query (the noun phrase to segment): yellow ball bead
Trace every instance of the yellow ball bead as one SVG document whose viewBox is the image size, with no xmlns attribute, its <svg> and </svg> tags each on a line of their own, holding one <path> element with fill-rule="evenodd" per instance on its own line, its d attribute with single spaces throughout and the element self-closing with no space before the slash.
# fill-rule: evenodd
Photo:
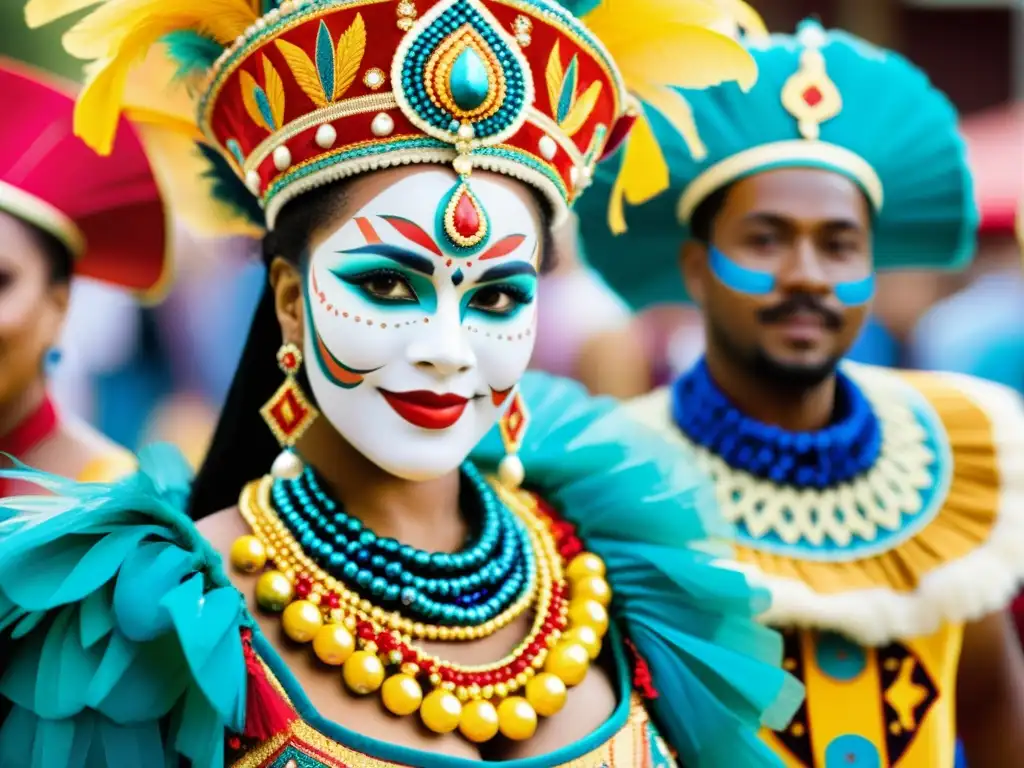
<svg viewBox="0 0 1024 768">
<path fill-rule="evenodd" d="M 567 567 L 566 572 L 566 576 L 570 581 L 575 582 L 581 579 L 589 576 L 604 577 L 606 572 L 605 565 L 602 559 L 593 553 L 582 553 L 574 558 Z"/>
<path fill-rule="evenodd" d="M 549 653 L 545 667 L 546 671 L 557 676 L 568 686 L 578 685 L 585 677 L 589 669 L 590 659 L 588 652 L 583 646 L 577 643 L 563 643 L 554 647 Z"/>
<path fill-rule="evenodd" d="M 602 646 L 602 639 L 592 626 L 581 625 L 571 629 L 562 636 L 563 641 L 577 643 L 583 646 L 587 651 L 591 659 L 596 659 L 600 653 Z"/>
<path fill-rule="evenodd" d="M 267 553 L 264 545 L 256 536 L 248 535 L 239 538 L 233 544 L 230 550 L 229 556 L 232 566 L 239 571 L 245 573 L 254 573 L 263 569 L 267 561 Z"/>
<path fill-rule="evenodd" d="M 589 576 L 581 579 L 574 583 L 572 587 L 572 596 L 574 600 L 592 600 L 606 608 L 611 602 L 612 596 L 611 589 L 607 581 L 600 577 L 596 576 Z"/>
<path fill-rule="evenodd" d="M 474 700 L 464 706 L 459 723 L 459 730 L 465 738 L 474 743 L 481 743 L 489 741 L 497 735 L 499 728 L 499 718 L 497 710 L 488 700 Z"/>
<path fill-rule="evenodd" d="M 462 713 L 462 704 L 453 693 L 440 689 L 436 689 L 425 697 L 420 707 L 420 713 L 422 721 L 427 728 L 435 733 L 444 734 L 454 731 L 459 725 Z"/>
<path fill-rule="evenodd" d="M 526 699 L 538 715 L 545 717 L 551 717 L 563 708 L 567 699 L 567 688 L 562 679 L 550 673 L 543 673 L 534 677 L 527 682 L 525 690 Z"/>
<path fill-rule="evenodd" d="M 343 671 L 343 677 L 346 685 L 354 693 L 358 695 L 366 695 L 379 689 L 384 680 L 385 674 L 384 666 L 375 654 L 365 651 L 356 651 L 344 662 Z"/>
<path fill-rule="evenodd" d="M 322 615 L 318 607 L 308 600 L 301 600 L 292 603 L 285 609 L 282 615 L 282 626 L 287 636 L 296 643 L 307 643 L 312 641 L 323 625 Z"/>
<path fill-rule="evenodd" d="M 405 716 L 414 713 L 420 706 L 423 700 L 423 695 L 421 687 L 414 677 L 406 674 L 396 674 L 388 678 L 383 684 L 381 692 L 384 705 L 391 713 L 400 716 Z"/>
<path fill-rule="evenodd" d="M 278 571 L 268 571 L 261 575 L 257 582 L 256 589 L 256 599 L 259 606 L 264 610 L 274 612 L 280 612 L 291 602 L 294 596 L 294 591 L 291 583 L 284 574 Z"/>
<path fill-rule="evenodd" d="M 341 665 L 350 657 L 355 650 L 355 641 L 351 632 L 343 624 L 330 624 L 321 628 L 313 639 L 313 649 L 315 654 L 323 663 L 333 666 Z"/>
<path fill-rule="evenodd" d="M 599 603 L 593 600 L 575 600 L 570 603 L 568 614 L 568 618 L 572 627 L 583 626 L 592 627 L 599 636 L 603 636 L 607 631 L 609 623 L 608 611 Z"/>
<path fill-rule="evenodd" d="M 503 736 L 514 741 L 522 741 L 531 738 L 537 730 L 537 712 L 525 698 L 516 696 L 505 699 L 498 707 L 499 729 Z"/>
</svg>

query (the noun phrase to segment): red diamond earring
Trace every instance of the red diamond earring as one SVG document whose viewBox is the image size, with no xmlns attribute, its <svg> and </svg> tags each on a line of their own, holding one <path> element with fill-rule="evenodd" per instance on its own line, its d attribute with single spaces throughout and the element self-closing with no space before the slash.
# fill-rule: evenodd
<svg viewBox="0 0 1024 768">
<path fill-rule="evenodd" d="M 518 390 L 511 397 L 509 406 L 499 421 L 499 429 L 504 446 L 506 454 L 499 463 L 498 469 L 499 479 L 503 485 L 512 488 L 518 488 L 523 482 L 525 478 L 525 469 L 518 455 L 522 445 L 530 417 L 524 401 Z"/>
<path fill-rule="evenodd" d="M 277 353 L 278 365 L 287 378 L 259 412 L 283 449 L 274 462 L 271 471 L 276 478 L 295 478 L 301 475 L 305 465 L 294 450 L 294 446 L 317 417 L 318 412 L 305 396 L 295 377 L 301 367 L 303 359 L 301 351 L 294 343 L 284 343 Z"/>
</svg>

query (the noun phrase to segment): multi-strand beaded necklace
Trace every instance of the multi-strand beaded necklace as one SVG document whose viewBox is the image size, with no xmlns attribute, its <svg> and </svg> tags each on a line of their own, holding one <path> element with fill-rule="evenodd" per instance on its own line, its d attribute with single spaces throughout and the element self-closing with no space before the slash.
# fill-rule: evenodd
<svg viewBox="0 0 1024 768">
<path fill-rule="evenodd" d="M 230 555 L 234 567 L 249 574 L 262 571 L 255 590 L 260 609 L 280 613 L 284 632 L 294 642 L 309 643 L 318 659 L 329 667 L 340 667 L 347 688 L 358 696 L 379 692 L 385 707 L 397 716 L 418 713 L 426 727 L 438 733 L 460 732 L 472 742 L 485 742 L 499 734 L 518 741 L 534 735 L 538 716 L 554 716 L 565 703 L 568 688 L 582 682 L 608 628 L 607 606 L 612 598 L 601 559 L 590 553 L 577 554 L 581 546 L 570 531 L 520 495 L 494 489 L 471 464 L 463 468 L 463 506 L 481 522 L 464 549 L 457 553 L 428 553 L 375 535 L 325 494 L 311 469 L 292 480 L 268 476 L 246 487 L 239 506 L 253 533 L 234 542 Z M 486 666 L 464 666 L 444 661 L 418 647 L 416 641 L 473 641 L 490 636 L 529 611 L 534 615 L 530 633 L 510 655 Z"/>
</svg>

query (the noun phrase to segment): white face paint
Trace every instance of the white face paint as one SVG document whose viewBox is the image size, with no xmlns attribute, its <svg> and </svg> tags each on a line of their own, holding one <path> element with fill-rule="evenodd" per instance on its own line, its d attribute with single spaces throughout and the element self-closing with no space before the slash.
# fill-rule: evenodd
<svg viewBox="0 0 1024 768">
<path fill-rule="evenodd" d="M 462 206 L 461 229 L 473 224 L 473 211 L 485 213 L 489 231 L 477 247 L 463 250 L 447 236 L 443 221 L 456 180 L 442 169 L 424 169 L 408 175 L 373 199 L 323 242 L 311 256 L 307 281 L 307 328 L 305 350 L 307 371 L 320 411 L 357 450 L 391 474 L 416 481 L 440 476 L 458 467 L 509 404 L 512 391 L 526 369 L 533 348 L 536 310 L 537 271 L 541 239 L 536 216 L 506 182 L 475 174 L 469 185 L 477 206 Z"/>
</svg>

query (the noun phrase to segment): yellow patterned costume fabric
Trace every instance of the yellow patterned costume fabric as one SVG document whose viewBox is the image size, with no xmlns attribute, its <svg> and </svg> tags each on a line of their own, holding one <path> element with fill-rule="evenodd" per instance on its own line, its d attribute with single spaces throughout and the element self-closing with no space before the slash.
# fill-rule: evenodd
<svg viewBox="0 0 1024 768">
<path fill-rule="evenodd" d="M 852 481 L 822 490 L 777 486 L 734 469 L 690 441 L 674 424 L 667 388 L 633 402 L 632 415 L 676 442 L 682 455 L 693 457 L 715 480 L 720 506 L 739 531 L 738 567 L 772 590 L 773 604 L 761 619 L 786 631 L 785 667 L 806 684 L 807 701 L 785 732 L 762 734 L 789 768 L 875 767 L 950 768 L 954 763 L 956 677 L 964 625 L 1008 606 L 1024 569 L 1024 411 L 1019 396 L 999 386 L 964 376 L 901 372 L 847 363 L 842 369 L 864 393 L 881 423 L 883 447 L 873 469 Z"/>
</svg>

